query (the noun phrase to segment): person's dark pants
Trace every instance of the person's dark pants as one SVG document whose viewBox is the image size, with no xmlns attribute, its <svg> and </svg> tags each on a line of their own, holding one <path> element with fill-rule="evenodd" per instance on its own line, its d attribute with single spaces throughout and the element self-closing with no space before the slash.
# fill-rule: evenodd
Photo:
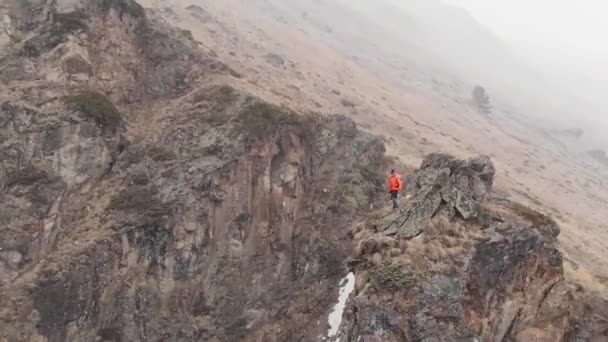
<svg viewBox="0 0 608 342">
<path fill-rule="evenodd" d="M 399 207 L 398 205 L 398 201 L 399 193 L 400 192 L 392 190 L 394 191 L 390 191 L 392 201 L 393 205 L 393 209 L 397 209 Z"/>
</svg>

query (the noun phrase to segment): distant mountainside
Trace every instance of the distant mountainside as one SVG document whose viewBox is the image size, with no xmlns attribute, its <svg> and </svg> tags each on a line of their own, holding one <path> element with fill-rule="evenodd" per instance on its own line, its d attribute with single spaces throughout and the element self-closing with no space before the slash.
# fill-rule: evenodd
<svg viewBox="0 0 608 342">
<path fill-rule="evenodd" d="M 498 107 L 527 122 L 539 126 L 567 126 L 572 124 L 572 114 L 587 105 L 572 93 L 572 89 L 556 82 L 516 53 L 512 48 L 463 9 L 447 4 L 439 0 L 386 0 L 374 1 L 320 0 L 307 2 L 292 0 L 259 0 L 254 3 L 266 11 L 291 22 L 305 21 L 318 27 L 322 36 L 360 59 L 361 63 L 370 63 L 365 58 L 384 63 L 386 68 L 383 72 L 389 76 L 398 76 L 403 69 L 412 72 L 412 65 L 463 81 L 469 86 L 481 84 L 488 89 Z"/>
</svg>

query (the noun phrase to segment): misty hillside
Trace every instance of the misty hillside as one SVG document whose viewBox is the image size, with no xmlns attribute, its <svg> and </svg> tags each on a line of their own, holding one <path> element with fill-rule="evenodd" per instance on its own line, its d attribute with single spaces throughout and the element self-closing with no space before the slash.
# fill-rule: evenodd
<svg viewBox="0 0 608 342">
<path fill-rule="evenodd" d="M 295 20 L 305 20 L 320 27 L 322 36 L 332 35 L 330 39 L 353 55 L 363 59 L 362 63 L 380 62 L 387 77 L 400 75 L 402 71 L 414 65 L 451 79 L 455 78 L 462 81 L 467 85 L 481 84 L 490 89 L 496 103 L 502 108 L 518 118 L 539 126 L 559 127 L 575 124 L 571 114 L 580 111 L 596 111 L 586 102 L 580 102 L 578 94 L 585 94 L 584 90 L 579 91 L 571 83 L 559 82 L 549 78 L 547 74 L 533 68 L 495 35 L 481 25 L 467 12 L 438 0 L 429 1 L 409 0 L 405 1 L 317 1 L 313 2 L 291 1 L 257 1 L 275 16 Z M 593 128 L 590 123 L 584 122 L 586 128 Z"/>
</svg>

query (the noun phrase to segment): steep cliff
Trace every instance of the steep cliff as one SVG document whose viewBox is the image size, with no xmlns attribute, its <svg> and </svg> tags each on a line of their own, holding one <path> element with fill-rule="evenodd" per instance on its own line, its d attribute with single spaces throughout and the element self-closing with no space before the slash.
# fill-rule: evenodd
<svg viewBox="0 0 608 342">
<path fill-rule="evenodd" d="M 379 202 L 383 180 L 379 172 L 386 164 L 381 141 L 358 131 L 352 120 L 338 116 L 300 115 L 274 106 L 238 90 L 235 72 L 202 51 L 186 33 L 170 29 L 132 1 L 32 2 L 3 8 L 13 31 L 6 56 L 0 61 L 2 84 L 0 115 L 1 158 L 0 241 L 0 341 L 168 341 L 313 340 L 327 328 L 324 320 L 336 296 L 331 290 L 345 273 L 348 227 Z"/>
</svg>

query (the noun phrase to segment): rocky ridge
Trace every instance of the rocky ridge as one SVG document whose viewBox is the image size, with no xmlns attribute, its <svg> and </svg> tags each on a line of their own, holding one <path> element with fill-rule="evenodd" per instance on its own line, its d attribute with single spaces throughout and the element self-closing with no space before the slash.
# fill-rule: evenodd
<svg viewBox="0 0 608 342">
<path fill-rule="evenodd" d="M 552 219 L 522 205 L 492 196 L 491 191 L 495 170 L 489 158 L 483 157 L 462 161 L 441 153 L 426 157 L 415 176 L 412 197 L 403 209 L 387 215 L 380 211 L 352 231 L 357 242 L 356 257 L 349 262 L 356 278 L 355 291 L 346 310 L 341 341 L 605 341 L 608 327 L 601 317 L 606 317 L 605 300 L 566 283 L 564 279 L 562 257 L 555 244 L 560 230 Z"/>
</svg>

